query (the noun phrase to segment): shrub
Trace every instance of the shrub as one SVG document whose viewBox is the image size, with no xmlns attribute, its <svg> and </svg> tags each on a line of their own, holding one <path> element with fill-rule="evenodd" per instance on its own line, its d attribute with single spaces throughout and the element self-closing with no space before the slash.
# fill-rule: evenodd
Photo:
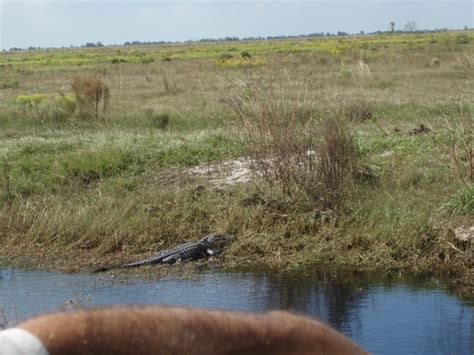
<svg viewBox="0 0 474 355">
<path fill-rule="evenodd" d="M 470 38 L 469 35 L 465 34 L 461 34 L 457 36 L 456 35 L 455 42 L 458 44 L 469 44 L 471 40 L 471 36 Z"/>
<path fill-rule="evenodd" d="M 56 97 L 55 100 L 56 105 L 69 114 L 72 115 L 74 114 L 77 108 L 77 101 L 75 96 L 71 94 L 66 95 L 62 94 L 59 95 L 61 96 Z"/>
<path fill-rule="evenodd" d="M 318 126 L 312 125 L 313 115 L 312 103 L 301 96 L 295 95 L 291 91 L 287 91 L 282 95 L 278 94 L 279 88 L 262 81 L 248 84 L 243 94 L 233 101 L 233 106 L 239 116 L 248 152 L 253 162 L 252 167 L 256 174 L 263 177 L 270 186 L 278 185 L 283 193 L 292 196 L 302 187 L 297 183 L 314 175 L 312 170 L 314 157 L 305 153 L 315 150 L 317 134 L 313 130 Z M 295 91 L 305 91 L 301 84 L 297 82 Z"/>
<path fill-rule="evenodd" d="M 15 101 L 18 105 L 30 108 L 36 107 L 43 101 L 47 98 L 47 95 L 43 93 L 34 93 L 36 94 L 26 95 L 21 95 L 17 96 Z"/>
<path fill-rule="evenodd" d="M 253 56 L 247 51 L 243 51 L 240 53 L 241 57 L 245 59 L 245 58 L 249 59 Z"/>
<path fill-rule="evenodd" d="M 71 94 L 67 95 L 60 94 L 60 96 L 52 97 L 48 97 L 46 94 L 40 93 L 29 95 L 20 95 L 15 99 L 16 104 L 22 107 L 26 116 L 42 122 L 52 122 L 58 129 L 64 121 L 75 113 L 77 105 L 75 97 Z"/>
<path fill-rule="evenodd" d="M 230 53 L 223 53 L 219 55 L 217 59 L 223 61 L 232 59 L 235 57 Z"/>
<path fill-rule="evenodd" d="M 102 104 L 103 111 L 106 110 L 110 97 L 110 90 L 108 85 L 98 76 L 74 76 L 71 86 L 76 97 L 79 114 L 83 117 L 98 117 L 100 105 Z"/>
<path fill-rule="evenodd" d="M 355 145 L 346 125 L 338 117 L 323 121 L 317 117 L 314 101 L 308 99 L 308 90 L 304 82 L 288 82 L 279 87 L 261 81 L 247 85 L 246 93 L 233 100 L 233 106 L 237 113 L 241 123 L 248 154 L 252 161 L 252 168 L 256 175 L 262 177 L 269 186 L 278 186 L 281 191 L 295 201 L 299 200 L 303 195 L 311 201 L 327 209 L 341 209 L 350 191 L 353 168 L 356 164 Z"/>
<path fill-rule="evenodd" d="M 351 79 L 353 77 L 353 73 L 351 69 L 349 68 L 342 68 L 340 71 L 340 75 L 342 79 Z"/>
<path fill-rule="evenodd" d="M 36 93 L 29 95 L 20 95 L 16 97 L 15 102 L 20 108 L 24 116 L 32 118 L 37 117 L 42 119 L 42 111 L 40 107 L 41 103 L 49 97 L 43 93 Z"/>
<path fill-rule="evenodd" d="M 110 59 L 110 63 L 114 64 L 125 63 L 128 61 L 124 58 L 120 57 L 114 57 Z"/>
</svg>

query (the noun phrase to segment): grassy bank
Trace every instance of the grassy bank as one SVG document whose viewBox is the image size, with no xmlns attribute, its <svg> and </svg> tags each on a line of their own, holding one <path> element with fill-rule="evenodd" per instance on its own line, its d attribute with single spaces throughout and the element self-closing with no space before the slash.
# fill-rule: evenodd
<svg viewBox="0 0 474 355">
<path fill-rule="evenodd" d="M 472 247 L 455 241 L 453 229 L 460 226 L 471 227 L 474 215 L 469 144 L 472 150 L 474 37 L 471 32 L 390 35 L 332 39 L 305 39 L 211 44 L 38 51 L 0 53 L 0 235 L 3 260 L 70 270 L 88 269 L 111 262 L 133 260 L 212 231 L 234 233 L 238 238 L 217 262 L 228 267 L 259 267 L 274 270 L 349 269 L 428 274 L 445 273 L 463 285 L 473 283 Z M 251 182 L 234 184 L 216 183 L 209 175 L 194 173 L 192 166 L 212 167 L 243 156 L 262 163 L 253 165 Z M 76 76 L 97 74 L 109 89 L 107 102 L 100 102 L 100 110 L 88 112 L 70 86 Z M 324 127 L 334 120 L 342 123 L 340 137 Z M 348 136 L 348 150 L 338 150 L 339 138 Z"/>
</svg>

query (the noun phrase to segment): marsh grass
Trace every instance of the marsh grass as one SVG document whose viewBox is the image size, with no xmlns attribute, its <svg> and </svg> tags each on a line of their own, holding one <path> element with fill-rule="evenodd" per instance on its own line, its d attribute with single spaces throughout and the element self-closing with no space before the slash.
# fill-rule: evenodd
<svg viewBox="0 0 474 355">
<path fill-rule="evenodd" d="M 41 265 L 74 270 L 88 268 L 106 260 L 132 260 L 212 231 L 233 232 L 239 239 L 219 258 L 229 266 L 269 268 L 275 270 L 302 270 L 306 268 L 352 268 L 402 272 L 446 272 L 467 277 L 471 261 L 468 254 L 457 251 L 449 229 L 472 221 L 471 165 L 469 157 L 472 128 L 472 31 L 464 39 L 462 31 L 432 34 L 412 34 L 317 39 L 223 43 L 17 52 L 1 55 L 0 64 L 9 70 L 0 72 L 2 80 L 18 80 L 22 85 L 0 90 L 0 187 L 0 237 L 5 255 L 12 249 L 29 258 L 41 252 Z M 192 176 L 186 168 L 200 164 L 216 165 L 228 159 L 242 158 L 252 157 L 255 173 L 251 183 L 233 186 L 215 185 L 204 176 Z M 80 98 L 70 102 L 72 77 L 97 73 L 110 91 L 110 102 L 102 113 L 104 90 L 98 104 L 86 105 L 87 119 L 81 118 Z M 264 57 L 265 64 L 253 66 L 215 65 L 220 54 L 230 52 L 236 62 Z M 17 96 L 31 96 L 37 93 L 48 96 L 39 103 L 15 103 Z M 111 65 L 110 59 L 122 56 L 127 62 Z M 455 104 L 461 86 L 463 108 Z M 431 129 L 420 134 L 413 133 L 423 124 Z M 430 66 L 431 58 L 440 58 L 440 67 Z M 159 60 L 142 62 L 144 58 L 170 58 L 166 62 Z M 50 105 L 61 114 L 47 112 Z M 247 50 L 252 58 L 238 55 Z M 156 115 L 169 114 L 169 121 Z"/>
<path fill-rule="evenodd" d="M 163 85 L 163 93 L 166 95 L 175 95 L 181 92 L 182 91 L 178 86 L 172 74 L 168 71 L 163 70 L 162 72 L 161 70 L 161 77 Z"/>
</svg>

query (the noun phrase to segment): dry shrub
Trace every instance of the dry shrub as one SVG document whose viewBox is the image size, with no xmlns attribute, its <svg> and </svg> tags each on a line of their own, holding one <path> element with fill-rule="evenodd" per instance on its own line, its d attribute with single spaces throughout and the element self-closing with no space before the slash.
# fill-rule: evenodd
<svg viewBox="0 0 474 355">
<path fill-rule="evenodd" d="M 247 85 L 243 94 L 234 101 L 234 105 L 240 118 L 248 151 L 257 174 L 262 176 L 271 185 L 277 184 L 284 193 L 293 196 L 300 187 L 298 181 L 302 180 L 304 175 L 309 175 L 313 165 L 314 156 L 306 154 L 310 151 L 314 151 L 317 135 L 311 134 L 313 127 L 312 123 L 313 119 L 311 103 L 301 93 L 303 88 L 299 85 L 290 85 L 284 93 L 278 88 L 269 83 L 260 80 Z"/>
<path fill-rule="evenodd" d="M 105 111 L 107 107 L 110 97 L 110 87 L 104 82 L 100 76 L 74 76 L 71 86 L 76 98 L 80 116 L 85 117 L 98 117 L 100 106 L 102 103 L 102 110 Z"/>
<path fill-rule="evenodd" d="M 252 160 L 252 167 L 257 176 L 261 176 L 271 186 L 278 186 L 283 193 L 294 200 L 300 199 L 302 194 L 315 203 L 329 209 L 338 209 L 342 206 L 351 186 L 350 182 L 356 154 L 353 141 L 346 127 L 340 119 L 321 120 L 316 113 L 315 100 L 310 98 L 307 86 L 303 81 L 288 81 L 279 86 L 260 80 L 247 85 L 243 94 L 233 101 L 233 106 L 238 114 L 243 130 L 243 135 L 249 156 Z"/>
</svg>

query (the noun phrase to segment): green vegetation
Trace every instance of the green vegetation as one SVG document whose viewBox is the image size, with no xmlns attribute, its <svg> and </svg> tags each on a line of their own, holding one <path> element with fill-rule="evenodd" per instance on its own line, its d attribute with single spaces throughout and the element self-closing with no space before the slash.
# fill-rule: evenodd
<svg viewBox="0 0 474 355">
<path fill-rule="evenodd" d="M 20 86 L 20 82 L 17 80 L 5 80 L 7 81 L 0 82 L 0 89 L 10 89 L 19 88 Z"/>
<path fill-rule="evenodd" d="M 260 267 L 274 270 L 349 269 L 431 274 L 443 273 L 473 285 L 472 247 L 457 243 L 452 232 L 458 226 L 471 227 L 473 219 L 473 93 L 474 33 L 467 31 L 426 34 L 411 33 L 353 37 L 288 39 L 267 41 L 48 50 L 0 53 L 0 240 L 3 246 L 0 258 L 13 260 L 8 251 L 30 258 L 42 251 L 41 265 L 73 269 L 89 269 L 108 260 L 132 260 L 211 231 L 235 233 L 238 238 L 219 259 L 227 267 Z M 244 183 L 226 179 L 235 173 L 247 175 Z"/>
</svg>

